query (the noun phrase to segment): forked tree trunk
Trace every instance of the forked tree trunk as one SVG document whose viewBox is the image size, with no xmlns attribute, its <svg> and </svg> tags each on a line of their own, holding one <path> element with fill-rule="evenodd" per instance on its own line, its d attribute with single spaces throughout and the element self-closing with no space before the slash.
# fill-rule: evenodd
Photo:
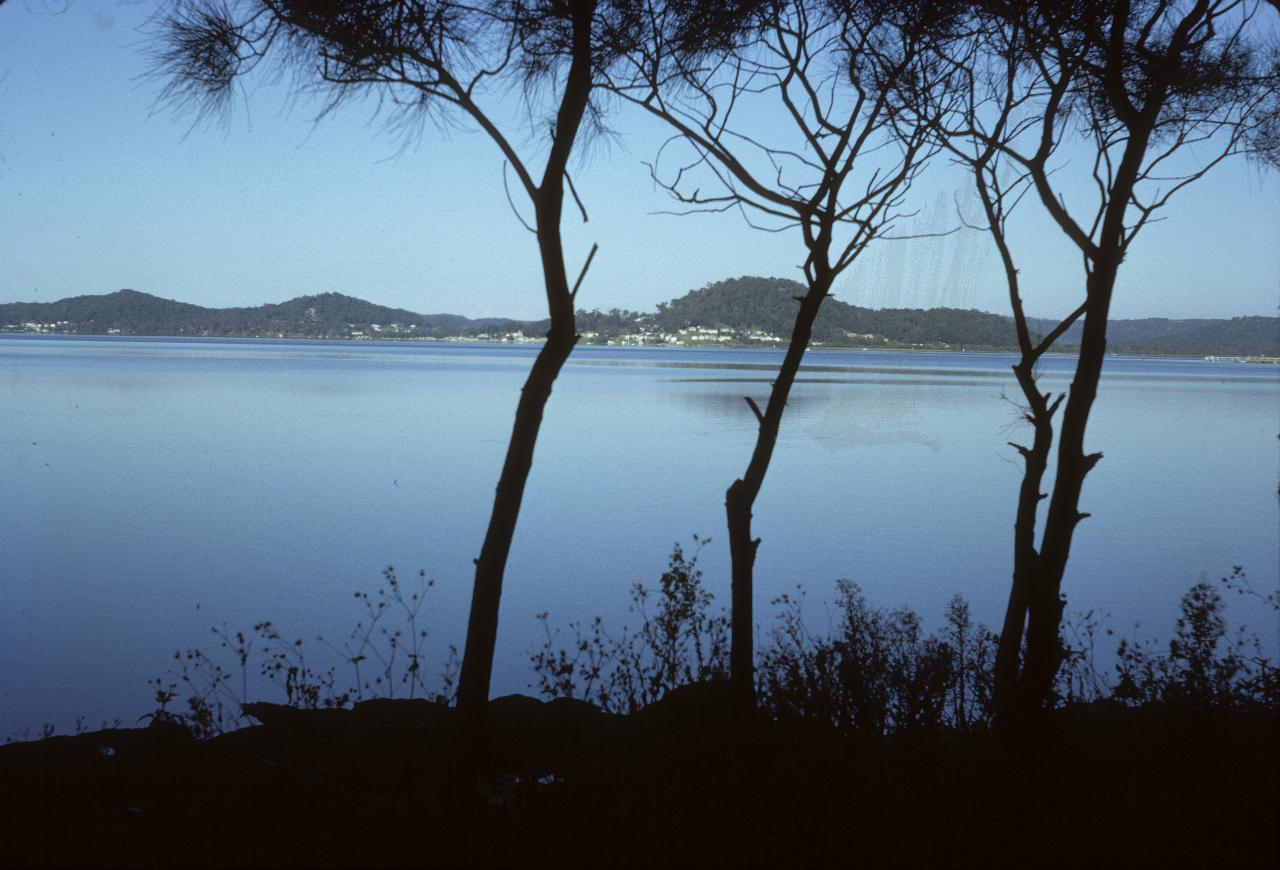
<svg viewBox="0 0 1280 870">
<path fill-rule="evenodd" d="M 731 595 L 732 615 L 730 665 L 736 714 L 740 722 L 749 722 L 755 711 L 753 636 L 753 577 L 755 558 L 761 540 L 752 537 L 752 511 L 769 466 L 790 392 L 811 337 L 813 325 L 835 277 L 829 269 L 817 269 L 806 293 L 801 299 L 787 351 L 771 389 L 767 405 L 763 414 L 752 404 L 758 420 L 757 438 L 746 472 L 727 488 L 725 502 L 731 561 Z"/>
<path fill-rule="evenodd" d="M 1076 526 L 1089 515 L 1078 510 L 1084 479 L 1102 457 L 1102 453 L 1085 453 L 1084 442 L 1088 420 L 1095 400 L 1105 358 L 1110 307 L 1120 264 L 1127 246 L 1125 218 L 1157 118 L 1166 96 L 1165 90 L 1158 86 L 1139 111 L 1131 111 L 1126 125 L 1129 135 L 1106 196 L 1096 244 L 1081 243 L 1089 263 L 1082 335 L 1073 379 L 1064 407 L 1053 487 L 1039 552 L 1030 562 L 1021 591 L 1016 577 L 1005 628 L 1016 619 L 1017 605 L 1026 606 L 1026 649 L 1016 687 L 1008 686 L 1008 672 L 997 678 L 997 691 L 1004 689 L 1003 699 L 997 697 L 997 710 L 1005 709 L 1006 717 L 1023 723 L 1033 720 L 1051 697 L 1056 676 L 1065 656 L 1060 633 L 1064 602 L 1060 592 Z M 1043 175 L 1036 182 L 1046 203 L 1053 202 Z M 1004 654 L 1006 669 L 1014 636 L 997 651 Z M 1123 89 L 1123 79 L 1107 83 L 1109 88 Z"/>
<path fill-rule="evenodd" d="M 1079 501 L 1085 477 L 1101 458 L 1101 453 L 1085 454 L 1084 440 L 1087 423 L 1096 397 L 1105 355 L 1109 310 L 1119 259 L 1118 255 L 1096 260 L 1089 284 L 1089 306 L 1084 321 L 1075 375 L 1064 407 L 1053 493 L 1047 514 L 1041 548 L 1028 584 L 1027 635 L 1026 653 L 1016 695 L 1019 717 L 1033 716 L 1051 695 L 1056 675 L 1065 655 L 1060 635 L 1063 606 L 1061 587 L 1076 526 L 1089 515 L 1079 511 Z"/>
<path fill-rule="evenodd" d="M 1042 355 L 1079 315 L 1078 311 L 1063 321 L 1040 343 L 1033 341 L 1022 302 L 1019 275 L 1005 235 L 1004 193 L 992 200 L 992 188 L 986 183 L 989 154 L 974 166 L 978 191 L 1005 274 L 1021 357 L 1013 370 L 1027 406 L 1025 418 L 1033 427 L 1033 443 L 1028 447 L 1009 442 L 1023 457 L 1024 469 L 1015 512 L 1014 535 L 1014 564 L 1011 588 L 994 664 L 994 712 L 997 725 L 1003 727 L 1015 719 L 1017 688 L 1022 659 L 1021 650 L 1031 593 L 1036 581 L 1039 562 L 1036 540 L 1039 503 L 1046 497 L 1041 489 L 1053 440 L 1053 417 L 1061 401 L 1040 392 L 1034 369 Z"/>
<path fill-rule="evenodd" d="M 1024 458 L 1024 470 L 1016 508 L 1014 530 L 1014 567 L 1010 593 L 994 664 L 995 692 L 995 714 L 997 722 L 1005 722 L 1013 715 L 1024 627 L 1027 616 L 1031 589 L 1036 581 L 1039 556 L 1035 542 L 1039 502 L 1046 498 L 1041 489 L 1053 438 L 1052 418 L 1056 403 L 1051 405 L 1047 397 L 1040 393 L 1032 371 L 1034 360 L 1025 354 L 1014 371 L 1029 408 L 1027 418 L 1034 428 L 1031 447 L 1017 447 Z"/>
</svg>

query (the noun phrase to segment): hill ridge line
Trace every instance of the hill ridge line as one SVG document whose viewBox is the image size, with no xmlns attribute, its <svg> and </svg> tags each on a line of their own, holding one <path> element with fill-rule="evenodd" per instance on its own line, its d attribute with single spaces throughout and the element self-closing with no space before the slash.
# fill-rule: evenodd
<svg viewBox="0 0 1280 870">
<path fill-rule="evenodd" d="M 174 300 L 129 288 L 105 294 L 86 294 L 48 302 L 0 303 L 0 332 L 156 336 L 210 336 L 255 338 L 428 339 L 536 341 L 545 333 L 547 321 L 497 317 L 472 318 L 449 313 L 425 314 L 381 305 L 336 291 L 305 294 L 277 303 L 219 308 Z M 578 312 L 579 333 L 585 343 L 715 346 L 785 346 L 795 312 L 794 297 L 804 286 L 791 279 L 742 276 L 709 284 L 657 305 L 655 312 L 586 310 Z M 814 331 L 814 346 L 970 350 L 1013 350 L 1016 344 L 1011 317 L 972 309 L 869 309 L 832 298 L 825 304 Z M 1111 320 L 1109 348 L 1113 352 L 1164 355 L 1280 356 L 1280 317 L 1243 316 L 1232 318 L 1144 318 Z M 1069 349 L 1078 338 L 1078 323 L 1059 340 L 1059 349 Z M 1057 321 L 1030 317 L 1032 331 L 1047 332 Z"/>
</svg>

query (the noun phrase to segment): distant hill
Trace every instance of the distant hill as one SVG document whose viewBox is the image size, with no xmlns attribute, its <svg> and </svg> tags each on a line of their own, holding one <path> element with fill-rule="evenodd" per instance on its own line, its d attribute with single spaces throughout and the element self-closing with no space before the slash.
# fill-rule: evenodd
<svg viewBox="0 0 1280 870">
<path fill-rule="evenodd" d="M 103 332 L 110 326 L 125 323 L 133 324 L 139 332 L 146 333 L 191 321 L 210 311 L 199 306 L 160 298 L 126 288 L 110 294 L 78 296 L 48 303 L 12 303 L 0 305 L 0 326 L 13 326 L 25 323 L 54 323 L 87 327 L 91 324 L 104 324 Z"/>
<path fill-rule="evenodd" d="M 1115 351 L 1122 352 L 1161 354 L 1224 355 L 1255 355 L 1280 356 L 1280 318 L 1252 316 L 1221 320 L 1211 320 L 1160 338 L 1143 341 L 1117 341 Z"/>
<path fill-rule="evenodd" d="M 452 314 L 423 315 L 336 293 L 302 296 L 285 302 L 245 308 L 209 308 L 165 299 L 131 289 L 108 294 L 79 296 L 54 302 L 0 304 L 0 330 L 96 334 L 334 338 L 497 338 L 514 334 L 534 338 L 546 334 L 547 321 L 528 322 L 499 318 L 472 319 Z M 584 342 L 696 344 L 782 344 L 789 334 L 803 286 L 794 280 L 745 276 L 717 282 L 658 305 L 656 312 L 584 311 L 577 316 Z M 831 298 L 824 305 L 814 331 L 814 342 L 820 345 L 988 350 L 1013 349 L 1016 340 L 1011 317 L 972 310 L 946 309 L 866 309 Z M 1112 321 L 1109 330 L 1109 350 L 1120 353 L 1169 355 L 1280 356 L 1280 317 L 1241 317 L 1228 320 L 1160 318 Z M 1058 343 L 1064 351 L 1079 341 L 1078 323 Z M 1031 330 L 1043 333 L 1054 327 L 1055 321 L 1031 319 Z"/>
<path fill-rule="evenodd" d="M 1012 317 L 972 310 L 948 309 L 866 309 L 832 298 L 825 302 L 814 330 L 814 341 L 829 344 L 916 346 L 979 349 L 1010 349 L 1017 344 Z M 1158 318 L 1112 321 L 1109 325 L 1109 350 L 1118 353 L 1165 355 L 1280 355 L 1280 318 L 1255 316 L 1230 319 L 1197 319 L 1177 320 Z M 665 331 L 698 325 L 738 329 L 759 328 L 780 336 L 788 336 L 797 306 L 794 297 L 805 292 L 804 286 L 789 279 L 742 277 L 714 283 L 660 306 L 652 321 Z M 1077 322 L 1057 343 L 1062 350 L 1078 345 L 1081 326 Z M 1045 334 L 1056 326 L 1058 321 L 1030 318 L 1028 323 L 1034 333 Z"/>
<path fill-rule="evenodd" d="M 30 323 L 46 326 L 44 331 L 80 334 L 104 334 L 198 336 L 346 338 L 370 335 L 390 337 L 446 337 L 498 328 L 519 328 L 515 321 L 491 318 L 475 320 L 452 314 L 422 315 L 402 309 L 385 307 L 336 292 L 297 297 L 286 302 L 253 307 L 209 308 L 170 300 L 126 288 L 109 294 L 80 296 L 49 303 L 0 303 L 0 329 L 17 330 Z"/>
<path fill-rule="evenodd" d="M 1003 348 L 1012 346 L 1016 340 L 1011 318 L 982 312 L 951 309 L 865 309 L 831 298 L 824 304 L 812 336 L 816 342 L 831 344 L 866 344 L 869 338 L 889 339 L 889 343 Z M 659 306 L 653 322 L 663 329 L 672 330 L 698 325 L 743 329 L 756 328 L 782 337 L 789 335 L 798 305 L 795 297 L 803 295 L 806 287 L 790 279 L 743 277 L 717 282 Z"/>
<path fill-rule="evenodd" d="M 1229 319 L 1192 319 L 1178 320 L 1155 318 L 1111 321 L 1108 331 L 1108 347 L 1113 353 L 1165 355 L 1258 355 L 1275 356 L 1280 354 L 1280 317 L 1249 316 Z M 1065 333 L 1060 343 L 1065 346 L 1078 345 L 1081 327 L 1078 323 Z M 1054 321 L 1029 319 L 1029 326 L 1045 333 L 1055 325 Z"/>
</svg>

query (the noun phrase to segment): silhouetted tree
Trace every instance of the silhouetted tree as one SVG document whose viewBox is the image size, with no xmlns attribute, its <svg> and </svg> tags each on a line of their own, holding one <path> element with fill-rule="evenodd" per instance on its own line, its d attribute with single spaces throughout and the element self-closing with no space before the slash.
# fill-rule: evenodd
<svg viewBox="0 0 1280 870">
<path fill-rule="evenodd" d="M 612 81 L 613 90 L 676 130 L 668 146 L 686 149 L 674 173 L 663 175 L 662 153 L 651 169 L 653 176 L 684 208 L 679 213 L 737 210 L 754 226 L 773 231 L 797 229 L 803 241 L 805 293 L 799 296 L 787 350 L 763 411 L 751 397 L 745 398 L 759 425 L 755 445 L 745 472 L 728 487 L 725 503 L 732 565 L 731 674 L 740 715 L 747 718 L 754 707 L 752 594 L 754 564 L 760 539 L 752 537 L 752 511 L 770 464 L 788 398 L 821 308 L 836 278 L 876 239 L 891 229 L 911 183 L 934 150 L 924 126 L 896 131 L 888 101 L 896 80 L 907 72 L 945 75 L 948 68 L 920 62 L 921 34 L 938 23 L 937 12 L 929 3 L 885 4 L 811 0 L 765 2 L 720 0 L 704 3 L 649 4 L 649 31 L 629 70 Z"/>
<path fill-rule="evenodd" d="M 595 117 L 591 94 L 603 71 L 628 44 L 635 18 L 627 0 L 497 0 L 467 4 L 429 0 L 386 2 L 347 0 L 251 0 L 228 4 L 196 1 L 180 3 L 167 19 L 158 53 L 159 68 L 170 77 L 165 97 L 215 110 L 225 105 L 235 80 L 270 58 L 327 86 L 333 102 L 369 90 L 404 112 L 449 112 L 467 117 L 493 141 L 534 209 L 532 225 L 541 260 L 550 328 L 523 387 L 476 573 L 458 694 L 459 708 L 472 733 L 480 733 L 489 692 L 503 576 L 544 411 L 554 383 L 577 339 L 573 302 L 595 248 L 572 285 L 566 269 L 561 232 L 569 159 L 583 125 Z M 540 136 L 525 154 L 505 129 L 500 102 L 513 87 L 523 87 L 531 113 L 543 108 L 536 95 L 547 94 L 552 113 L 544 155 Z"/>
<path fill-rule="evenodd" d="M 1034 432 L 1030 447 L 1016 445 L 1025 462 L 1015 521 L 1014 575 L 996 661 L 996 711 L 1000 722 L 1024 721 L 1047 701 L 1064 654 L 1059 632 L 1064 603 L 1061 587 L 1075 528 L 1088 515 L 1078 509 L 1084 479 L 1103 454 L 1085 451 L 1084 437 L 1106 354 L 1108 315 L 1120 265 L 1136 235 L 1176 193 L 1228 157 L 1251 149 L 1276 98 L 1277 68 L 1260 60 L 1254 6 L 1231 0 L 1187 2 L 1089 0 L 1073 3 L 985 4 L 973 15 L 974 35 L 941 48 L 968 80 L 962 110 L 939 129 L 950 151 L 970 167 L 1005 271 L 1021 354 L 1014 369 Z M 1085 272 L 1084 297 L 1076 309 L 1039 340 L 1032 339 L 1023 310 L 1016 265 L 1004 230 L 1011 207 L 1029 191 L 1081 253 Z M 1066 395 L 1040 393 L 1033 366 L 1071 324 L 1084 317 L 1073 382 Z M 1090 207 L 1064 197 L 1059 147 L 1073 128 L 1087 143 L 1088 172 L 1097 196 Z M 1041 493 L 1054 434 L 1053 417 L 1062 408 L 1061 431 L 1051 493 Z M 1035 545 L 1039 501 L 1050 498 L 1039 546 Z M 906 102 L 931 108 L 928 94 L 917 92 Z"/>
</svg>

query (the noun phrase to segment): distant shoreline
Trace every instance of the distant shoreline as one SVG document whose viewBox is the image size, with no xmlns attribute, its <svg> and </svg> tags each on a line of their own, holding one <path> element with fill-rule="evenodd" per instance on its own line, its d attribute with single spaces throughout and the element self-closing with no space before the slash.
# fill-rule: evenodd
<svg viewBox="0 0 1280 870">
<path fill-rule="evenodd" d="M 518 340 L 482 340 L 463 337 L 387 337 L 371 338 L 231 335 L 211 336 L 200 335 L 79 333 L 5 329 L 0 328 L 0 338 L 35 338 L 43 340 L 87 340 L 100 341 L 161 340 L 196 343 L 203 342 L 321 343 L 386 346 L 407 345 L 436 345 L 494 347 L 540 347 L 545 340 L 537 338 Z M 887 344 L 882 346 L 825 344 L 809 346 L 807 353 L 830 351 L 851 351 L 877 353 L 959 354 L 988 356 L 1009 356 L 1018 354 L 1017 348 L 960 348 L 913 346 Z M 692 344 L 658 343 L 619 343 L 581 343 L 579 347 L 626 350 L 668 350 L 681 351 L 736 350 L 785 351 L 785 346 L 727 342 Z M 1115 358 L 1151 359 L 1274 365 L 1280 365 L 1280 357 L 1252 355 L 1149 354 L 1111 351 L 1106 355 Z M 1074 357 L 1074 349 L 1049 351 L 1045 356 Z"/>
<path fill-rule="evenodd" d="M 113 293 L 73 297 L 49 303 L 0 303 L 0 333 L 175 339 L 224 338 L 243 340 L 417 341 L 541 345 L 550 323 L 488 317 L 476 319 L 448 313 L 424 314 L 382 306 L 345 294 L 328 292 L 250 308 L 206 308 L 124 288 Z M 576 314 L 580 346 L 703 348 L 786 348 L 794 328 L 795 297 L 804 287 L 790 280 L 747 277 L 719 281 L 662 304 L 654 312 L 581 310 Z M 1019 353 L 1016 330 L 1011 317 L 970 309 L 867 309 L 830 299 L 810 338 L 810 348 L 977 353 Z M 1116 355 L 1180 359 L 1280 360 L 1280 317 L 1245 316 L 1228 319 L 1114 319 L 1109 322 L 1107 346 Z M 1069 353 L 1080 344 L 1083 328 L 1077 320 L 1054 344 L 1056 351 Z M 1028 318 L 1026 325 L 1034 338 L 1059 329 L 1058 319 Z"/>
</svg>

